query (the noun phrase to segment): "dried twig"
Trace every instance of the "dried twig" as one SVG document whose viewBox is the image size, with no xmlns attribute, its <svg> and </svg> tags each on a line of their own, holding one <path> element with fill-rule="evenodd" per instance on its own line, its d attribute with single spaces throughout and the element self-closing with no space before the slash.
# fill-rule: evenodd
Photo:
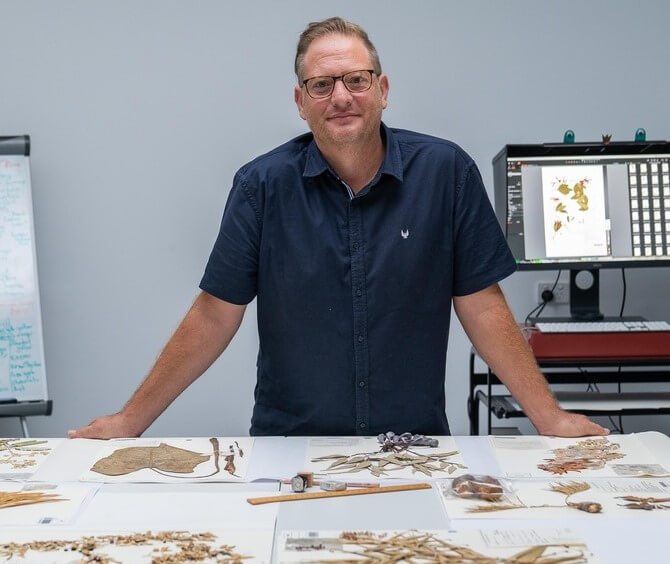
<svg viewBox="0 0 670 564">
<path fill-rule="evenodd" d="M 633 496 L 618 496 L 618 499 L 623 499 L 631 503 L 624 504 L 621 506 L 631 509 L 638 509 L 650 511 L 651 510 L 665 510 L 670 509 L 670 505 L 666 505 L 667 502 L 670 502 L 670 498 L 641 497 Z"/>
<path fill-rule="evenodd" d="M 380 477 L 388 473 L 406 468 L 412 468 L 413 473 L 419 472 L 431 477 L 434 472 L 446 472 L 450 475 L 459 468 L 466 468 L 462 464 L 448 460 L 452 456 L 456 455 L 459 451 L 454 451 L 431 454 L 432 453 L 419 453 L 406 449 L 402 451 L 386 453 L 382 452 L 359 453 L 350 456 L 337 454 L 313 458 L 311 462 L 333 461 L 324 471 L 333 474 L 349 473 L 366 470 L 376 477 Z"/>
</svg>

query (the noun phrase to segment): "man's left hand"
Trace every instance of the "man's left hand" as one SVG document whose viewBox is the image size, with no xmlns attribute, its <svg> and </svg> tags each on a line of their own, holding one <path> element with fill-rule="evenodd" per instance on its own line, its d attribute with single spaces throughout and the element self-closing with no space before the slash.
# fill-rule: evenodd
<svg viewBox="0 0 670 564">
<path fill-rule="evenodd" d="M 558 410 L 552 417 L 542 424 L 537 424 L 536 427 L 539 434 L 543 435 L 561 437 L 576 437 L 589 436 L 608 435 L 610 431 L 594 422 L 584 415 L 571 413 L 563 410 Z"/>
</svg>

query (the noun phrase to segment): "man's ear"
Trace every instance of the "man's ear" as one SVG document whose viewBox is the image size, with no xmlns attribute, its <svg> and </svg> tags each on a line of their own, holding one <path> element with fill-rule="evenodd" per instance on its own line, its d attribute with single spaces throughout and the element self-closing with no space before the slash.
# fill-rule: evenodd
<svg viewBox="0 0 670 564">
<path fill-rule="evenodd" d="M 302 98 L 302 89 L 298 86 L 294 86 L 294 100 L 298 109 L 299 116 L 304 120 L 306 119 L 303 109 Z"/>
<path fill-rule="evenodd" d="M 381 92 L 382 100 L 382 108 L 385 109 L 388 104 L 387 100 L 389 91 L 389 82 L 387 74 L 381 74 L 379 77 L 379 83 Z"/>
</svg>

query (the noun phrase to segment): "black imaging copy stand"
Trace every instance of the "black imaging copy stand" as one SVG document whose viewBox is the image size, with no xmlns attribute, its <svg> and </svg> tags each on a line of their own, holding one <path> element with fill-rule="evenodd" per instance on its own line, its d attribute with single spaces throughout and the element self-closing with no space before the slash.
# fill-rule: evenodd
<svg viewBox="0 0 670 564">
<path fill-rule="evenodd" d="M 2 268 L 0 286 L 0 417 L 19 417 L 24 437 L 28 437 L 27 416 L 51 415 L 53 405 L 47 394 L 35 251 L 29 167 L 30 139 L 27 135 L 6 137 L 0 136 L 0 197 L 0 219 L 5 227 L 12 227 L 0 232 L 0 250 L 10 266 L 19 263 L 21 272 L 16 272 L 10 267 Z"/>
</svg>

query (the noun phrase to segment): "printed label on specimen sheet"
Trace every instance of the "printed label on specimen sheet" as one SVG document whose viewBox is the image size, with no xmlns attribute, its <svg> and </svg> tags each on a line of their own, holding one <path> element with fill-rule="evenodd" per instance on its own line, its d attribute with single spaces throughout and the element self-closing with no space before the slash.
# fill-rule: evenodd
<svg viewBox="0 0 670 564">
<path fill-rule="evenodd" d="M 23 484 L 15 482 L 0 482 L 0 526 L 15 525 L 62 525 L 72 523 L 84 503 L 95 494 L 99 486 L 95 485 L 43 484 Z"/>
<path fill-rule="evenodd" d="M 473 529 L 458 531 L 439 530 L 425 531 L 408 530 L 404 531 L 285 531 L 279 538 L 278 560 L 282 563 L 297 562 L 357 561 L 367 562 L 426 561 L 443 562 L 460 561 L 477 562 L 516 563 L 523 562 L 528 564 L 556 562 L 569 563 L 595 563 L 596 559 L 578 535 L 569 529 L 540 530 L 530 529 L 507 530 L 503 529 L 480 530 Z"/>
<path fill-rule="evenodd" d="M 610 479 L 591 479 L 521 480 L 501 479 L 489 476 L 476 476 L 466 475 L 460 478 L 437 481 L 436 486 L 449 519 L 567 519 L 581 518 L 598 520 L 602 516 L 632 516 L 645 518 L 649 515 L 670 518 L 670 482 L 663 479 L 618 478 Z"/>
<path fill-rule="evenodd" d="M 111 441 L 102 448 L 90 470 L 80 478 L 85 481 L 116 482 L 159 482 L 164 483 L 190 481 L 223 482 L 245 482 L 253 445 L 253 437 L 214 437 L 205 438 L 128 439 Z"/>
<path fill-rule="evenodd" d="M 227 531 L 212 529 L 195 531 L 171 530 L 102 531 L 13 529 L 0 531 L 0 560 L 17 564 L 32 562 L 66 563 L 79 562 L 128 562 L 139 563 L 162 562 L 239 562 L 270 563 L 274 530 L 242 531 Z"/>
<path fill-rule="evenodd" d="M 29 479 L 58 445 L 62 443 L 63 439 L 15 438 L 0 438 L 0 479 Z"/>
<path fill-rule="evenodd" d="M 580 477 L 614 477 L 626 475 L 644 476 L 649 474 L 643 472 L 633 473 L 635 468 L 655 468 L 663 471 L 652 475 L 663 475 L 667 473 L 663 467 L 658 464 L 655 455 L 643 445 L 635 434 L 602 437 L 564 438 L 533 436 L 494 436 L 489 438 L 490 444 L 503 474 L 509 477 L 551 477 L 555 476 Z M 631 473 L 625 474 L 626 469 Z"/>
<path fill-rule="evenodd" d="M 345 476 L 349 479 L 390 478 L 419 479 L 455 476 L 468 470 L 457 448 L 454 438 L 450 436 L 434 437 L 440 442 L 437 447 L 416 446 L 398 447 L 385 451 L 377 438 L 367 437 L 347 437 L 311 439 L 307 451 L 306 469 L 320 475 L 336 475 Z"/>
<path fill-rule="evenodd" d="M 607 233 L 607 223 L 605 209 L 605 192 L 602 166 L 544 166 L 542 170 L 542 191 L 544 218 L 546 253 L 547 257 L 566 257 L 603 256 L 608 254 Z"/>
</svg>

